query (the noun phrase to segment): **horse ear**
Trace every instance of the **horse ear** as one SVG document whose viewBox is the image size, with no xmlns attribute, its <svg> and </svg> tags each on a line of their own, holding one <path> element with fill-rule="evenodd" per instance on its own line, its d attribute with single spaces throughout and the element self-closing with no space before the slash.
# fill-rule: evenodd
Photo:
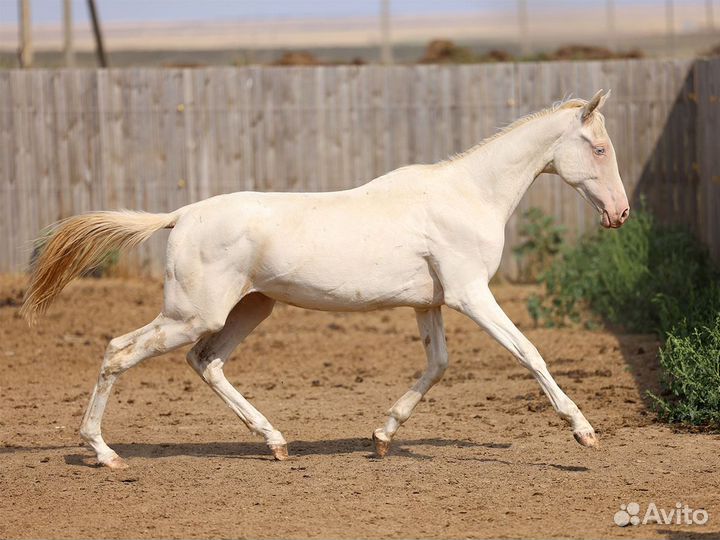
<svg viewBox="0 0 720 540">
<path fill-rule="evenodd" d="M 601 108 L 610 94 L 610 90 L 605 94 L 603 94 L 603 90 L 601 89 L 593 96 L 591 100 L 587 102 L 583 108 L 581 118 L 583 122 L 587 120 L 594 111 Z"/>
</svg>

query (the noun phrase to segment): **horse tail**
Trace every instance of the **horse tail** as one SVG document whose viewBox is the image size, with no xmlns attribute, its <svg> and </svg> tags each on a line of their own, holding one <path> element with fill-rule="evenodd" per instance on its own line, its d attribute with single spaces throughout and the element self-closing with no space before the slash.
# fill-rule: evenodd
<svg viewBox="0 0 720 540">
<path fill-rule="evenodd" d="M 88 270 L 99 265 L 109 252 L 133 247 L 145 241 L 155 232 L 163 228 L 172 228 L 179 217 L 179 213 L 159 214 L 123 210 L 94 212 L 74 216 L 58 222 L 51 229 L 49 234 L 42 237 L 38 242 L 45 245 L 32 267 L 30 280 L 20 312 L 30 326 L 34 325 L 38 316 L 43 314 L 66 285 L 72 280 Z"/>
</svg>

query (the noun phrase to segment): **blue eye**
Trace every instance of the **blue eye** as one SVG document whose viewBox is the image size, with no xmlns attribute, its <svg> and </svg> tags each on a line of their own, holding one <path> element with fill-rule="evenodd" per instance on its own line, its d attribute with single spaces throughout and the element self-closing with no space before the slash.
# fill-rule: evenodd
<svg viewBox="0 0 720 540">
<path fill-rule="evenodd" d="M 594 154 L 600 156 L 605 155 L 605 148 L 603 147 L 593 147 L 593 150 Z"/>
</svg>

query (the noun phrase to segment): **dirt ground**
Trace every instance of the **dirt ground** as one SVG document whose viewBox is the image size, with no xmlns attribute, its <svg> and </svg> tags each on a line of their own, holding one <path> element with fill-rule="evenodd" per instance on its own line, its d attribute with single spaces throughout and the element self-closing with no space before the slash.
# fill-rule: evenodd
<svg viewBox="0 0 720 540">
<path fill-rule="evenodd" d="M 104 437 L 132 467 L 119 473 L 95 466 L 94 455 L 79 441 L 78 428 L 108 340 L 146 323 L 159 311 L 161 283 L 135 280 L 84 280 L 71 285 L 36 330 L 29 330 L 17 314 L 23 278 L 5 277 L 0 279 L 0 495 L 0 536 L 23 538 L 116 537 L 120 538 L 187 537 L 315 538 L 610 537 L 716 538 L 720 536 L 719 435 L 679 432 L 656 422 L 644 398 L 645 389 L 657 389 L 656 342 L 652 336 L 615 335 L 606 331 L 534 329 L 525 309 L 526 287 L 496 286 L 498 301 L 544 355 L 552 373 L 600 433 L 601 449 L 587 450 L 575 443 L 568 427 L 555 415 L 535 381 L 500 347 L 456 312 L 444 311 L 451 359 L 450 369 L 401 430 L 389 456 L 381 460 L 372 457 L 370 434 L 384 422 L 385 411 L 410 385 L 424 365 L 423 346 L 418 340 L 412 309 L 356 314 L 317 313 L 282 306 L 240 347 L 226 369 L 229 379 L 285 434 L 293 460 L 279 463 L 187 366 L 183 350 L 149 361 L 127 372 L 117 384 L 105 418 Z M 671 510 L 677 501 L 710 512 L 706 525 L 642 525 L 619 528 L 612 516 L 629 501 Z"/>
</svg>

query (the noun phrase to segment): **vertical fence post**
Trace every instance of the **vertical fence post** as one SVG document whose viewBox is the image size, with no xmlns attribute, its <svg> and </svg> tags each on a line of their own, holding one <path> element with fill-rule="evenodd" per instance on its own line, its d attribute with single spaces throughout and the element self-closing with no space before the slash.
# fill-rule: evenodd
<svg viewBox="0 0 720 540">
<path fill-rule="evenodd" d="M 73 36 L 72 4 L 72 0 L 63 0 L 63 33 L 64 37 L 63 44 L 64 62 L 66 67 L 74 67 L 75 63 Z"/>
<path fill-rule="evenodd" d="M 526 58 L 531 52 L 528 21 L 528 11 L 527 0 L 517 0 L 517 6 L 518 28 L 520 43 L 521 55 Z"/>
<path fill-rule="evenodd" d="M 32 66 L 33 58 L 32 28 L 31 21 L 31 15 L 30 0 L 19 0 L 19 36 L 20 40 L 19 53 L 20 66 L 24 68 L 28 68 Z"/>
<path fill-rule="evenodd" d="M 107 67 L 107 60 L 105 52 L 101 28 L 96 6 L 95 0 L 87 0 L 88 6 L 90 12 L 96 45 L 96 49 L 99 62 L 101 67 Z"/>
<path fill-rule="evenodd" d="M 670 57 L 674 55 L 675 49 L 675 19 L 674 0 L 666 0 L 665 14 L 666 16 L 666 54 Z"/>
<path fill-rule="evenodd" d="M 616 33 L 616 21 L 615 0 L 606 0 L 606 13 L 607 35 L 607 41 L 608 47 L 612 52 L 617 48 Z"/>
<path fill-rule="evenodd" d="M 381 0 L 380 25 L 381 51 L 381 63 L 385 65 L 391 65 L 393 62 L 392 46 L 391 41 L 390 0 Z"/>
</svg>

